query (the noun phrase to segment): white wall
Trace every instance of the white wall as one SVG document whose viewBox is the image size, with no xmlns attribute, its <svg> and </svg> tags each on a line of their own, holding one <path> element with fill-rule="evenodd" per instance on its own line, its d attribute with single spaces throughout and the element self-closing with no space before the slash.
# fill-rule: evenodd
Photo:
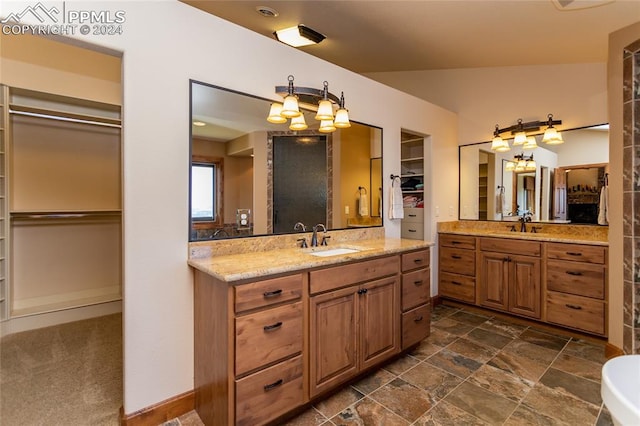
<svg viewBox="0 0 640 426">
<path fill-rule="evenodd" d="M 545 119 L 550 112 L 564 123 L 559 128 L 575 128 L 607 122 L 607 94 L 606 65 L 602 63 L 588 64 L 570 64 L 442 70 L 374 73 L 365 74 L 369 77 L 458 113 L 459 119 L 459 138 L 461 145 L 490 140 L 496 123 L 504 127 L 516 124 L 518 117 L 526 121 Z"/>
<path fill-rule="evenodd" d="M 84 2 L 66 1 L 66 9 L 125 11 L 124 34 L 115 36 L 77 35 L 77 40 L 123 52 L 124 173 L 124 412 L 130 413 L 181 393 L 193 389 L 193 331 L 192 274 L 187 266 L 189 141 L 189 78 L 276 100 L 273 86 L 285 84 L 287 75 L 293 74 L 298 85 L 317 86 L 325 79 L 337 90 L 345 90 L 352 119 L 383 128 L 383 176 L 400 172 L 399 129 L 404 128 L 430 135 L 432 206 L 449 206 L 457 212 L 457 122 L 455 114 L 305 54 L 299 51 L 175 1 L 151 2 Z M 33 2 L 11 2 L 3 5 L 0 15 L 21 11 Z M 400 236 L 400 223 L 386 220 L 385 227 L 388 236 Z M 433 238 L 435 230 L 432 211 L 428 227 Z M 388 194 L 390 180 L 384 179 L 384 193 Z"/>
</svg>

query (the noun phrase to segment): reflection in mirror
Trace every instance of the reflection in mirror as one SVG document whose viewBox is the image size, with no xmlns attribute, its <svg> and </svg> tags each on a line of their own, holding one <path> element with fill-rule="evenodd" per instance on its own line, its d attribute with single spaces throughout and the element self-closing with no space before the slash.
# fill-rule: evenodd
<svg viewBox="0 0 640 426">
<path fill-rule="evenodd" d="M 290 131 L 286 125 L 266 122 L 270 101 L 219 87 L 191 81 L 191 108 L 190 241 L 260 235 L 301 232 L 301 227 L 293 228 L 300 221 L 308 229 L 321 222 L 329 229 L 382 225 L 381 209 L 382 165 L 382 129 L 352 121 L 350 128 L 337 130 L 331 134 L 319 133 L 314 111 L 304 111 L 309 129 L 302 131 Z"/>
<path fill-rule="evenodd" d="M 552 221 L 558 223 L 598 223 L 600 196 L 608 168 L 608 124 L 562 131 L 565 144 L 549 146 L 538 141 L 538 148 L 530 151 L 513 150 L 503 153 L 491 151 L 491 142 L 459 146 L 460 175 L 459 202 L 461 220 L 518 220 L 521 215 L 527 212 L 531 213 L 533 221 Z M 514 162 L 514 157 L 522 154 L 526 157 L 533 154 L 536 164 L 533 170 L 514 170 L 507 165 Z M 592 170 L 588 173 L 573 173 L 574 170 Z M 566 179 L 574 179 L 570 185 Z M 572 172 L 576 178 L 570 177 Z"/>
</svg>

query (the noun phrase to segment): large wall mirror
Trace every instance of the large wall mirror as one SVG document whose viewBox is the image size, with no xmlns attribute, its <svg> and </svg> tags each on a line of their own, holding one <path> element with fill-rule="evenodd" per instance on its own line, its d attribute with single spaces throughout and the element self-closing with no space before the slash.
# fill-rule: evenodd
<svg viewBox="0 0 640 426">
<path fill-rule="evenodd" d="M 608 174 L 609 138 L 608 125 L 604 124 L 562 131 L 564 144 L 549 146 L 540 142 L 541 136 L 537 136 L 538 148 L 525 151 L 512 146 L 510 151 L 502 153 L 492 151 L 490 142 L 459 146 L 460 185 L 459 192 L 460 200 L 459 220 L 494 220 L 499 221 L 518 220 L 524 215 L 530 215 L 532 221 L 579 224 L 607 224 L 599 217 L 602 188 L 608 184 Z M 532 154 L 535 165 L 522 170 L 512 170 L 513 165 L 521 154 L 527 160 Z"/>
<path fill-rule="evenodd" d="M 190 81 L 191 109 L 190 193 L 189 240 L 193 241 L 299 232 L 303 230 L 300 224 L 305 224 L 307 231 L 320 222 L 328 229 L 341 229 L 382 225 L 382 128 L 351 121 L 351 127 L 330 133 L 319 133 L 314 111 L 305 111 L 305 118 L 309 128 L 303 131 L 290 131 L 287 124 L 273 124 L 266 121 L 270 104 L 268 100 L 200 82 Z"/>
</svg>

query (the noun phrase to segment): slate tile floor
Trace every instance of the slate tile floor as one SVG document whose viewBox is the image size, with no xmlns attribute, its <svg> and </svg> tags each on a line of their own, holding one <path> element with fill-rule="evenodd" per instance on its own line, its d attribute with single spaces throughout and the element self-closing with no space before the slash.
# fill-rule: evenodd
<svg viewBox="0 0 640 426">
<path fill-rule="evenodd" d="M 611 425 L 612 421 L 600 397 L 600 369 L 605 361 L 604 345 L 561 335 L 456 307 L 438 305 L 432 315 L 432 334 L 413 351 L 315 405 L 299 416 L 289 421 L 286 425 L 417 425 Z M 202 424 L 194 411 L 165 423 L 166 426 L 194 426 Z"/>
</svg>

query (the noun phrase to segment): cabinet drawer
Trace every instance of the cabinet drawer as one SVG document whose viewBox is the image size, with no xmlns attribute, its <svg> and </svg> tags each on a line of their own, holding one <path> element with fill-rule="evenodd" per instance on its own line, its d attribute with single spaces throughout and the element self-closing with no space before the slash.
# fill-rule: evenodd
<svg viewBox="0 0 640 426">
<path fill-rule="evenodd" d="M 605 252 L 605 247 L 601 246 L 593 246 L 577 244 L 553 243 L 547 243 L 547 259 L 559 259 L 593 263 L 604 264 L 606 259 Z"/>
<path fill-rule="evenodd" d="M 369 260 L 342 266 L 337 266 L 309 272 L 310 282 L 310 292 L 313 294 L 348 286 L 357 283 L 396 274 L 399 272 L 399 256 L 390 256 L 377 259 Z"/>
<path fill-rule="evenodd" d="M 541 243 L 539 242 L 502 238 L 480 238 L 479 242 L 481 250 L 522 255 L 535 256 L 540 256 L 541 252 Z"/>
<path fill-rule="evenodd" d="M 236 381 L 235 385 L 236 391 L 236 424 L 252 426 L 265 423 L 272 420 L 303 403 L 303 365 L 302 356 L 298 356 Z"/>
<path fill-rule="evenodd" d="M 547 288 L 550 290 L 600 299 L 604 299 L 605 281 L 605 269 L 604 265 L 579 262 L 574 262 L 559 260 L 547 260 Z"/>
<path fill-rule="evenodd" d="M 451 234 L 439 234 L 439 242 L 441 246 L 458 248 L 475 250 L 476 246 L 476 238 L 472 236 L 468 236 Z"/>
<path fill-rule="evenodd" d="M 404 349 L 419 342 L 430 335 L 430 304 L 426 304 L 418 307 L 412 310 L 402 314 L 402 349 Z"/>
<path fill-rule="evenodd" d="M 408 253 L 404 253 L 401 257 L 402 271 L 406 271 L 418 268 L 425 268 L 430 266 L 430 253 L 429 249 L 425 249 L 427 250 L 422 250 Z"/>
<path fill-rule="evenodd" d="M 402 279 L 402 309 L 403 311 L 428 302 L 430 301 L 430 269 L 422 269 L 403 274 Z"/>
<path fill-rule="evenodd" d="M 303 339 L 302 330 L 302 302 L 298 302 L 236 318 L 235 323 L 235 371 L 238 376 L 301 351 Z"/>
<path fill-rule="evenodd" d="M 476 291 L 475 284 L 475 278 L 473 277 L 442 272 L 441 271 L 439 279 L 439 295 L 442 296 L 451 298 L 470 303 L 475 303 L 475 295 Z"/>
<path fill-rule="evenodd" d="M 449 272 L 472 276 L 475 276 L 475 258 L 476 256 L 475 251 L 448 247 L 440 247 L 440 271 Z"/>
<path fill-rule="evenodd" d="M 604 334 L 605 314 L 605 309 L 604 302 L 585 297 L 549 291 L 547 294 L 547 321 L 550 322 L 585 331 L 602 335 Z"/>
<path fill-rule="evenodd" d="M 408 223 L 403 220 L 401 227 L 401 238 L 412 239 L 420 239 L 420 240 L 424 239 L 424 225 L 419 223 L 414 223 L 410 222 Z"/>
<path fill-rule="evenodd" d="M 424 208 L 404 208 L 404 217 L 403 222 L 424 224 Z"/>
<path fill-rule="evenodd" d="M 302 274 L 296 274 L 247 284 L 234 287 L 235 301 L 235 312 L 240 312 L 252 309 L 264 307 L 287 301 L 300 299 L 302 292 Z"/>
</svg>

